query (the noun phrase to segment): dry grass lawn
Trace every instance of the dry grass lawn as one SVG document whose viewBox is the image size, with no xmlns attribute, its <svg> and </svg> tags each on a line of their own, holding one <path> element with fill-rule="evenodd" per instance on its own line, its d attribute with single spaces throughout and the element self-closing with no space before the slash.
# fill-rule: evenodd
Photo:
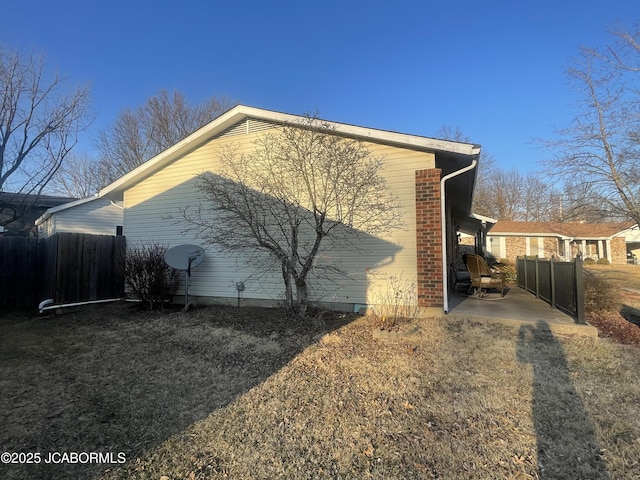
<svg viewBox="0 0 640 480">
<path fill-rule="evenodd" d="M 606 340 L 556 337 L 543 324 L 515 327 L 433 319 L 412 320 L 395 332 L 382 331 L 374 318 L 333 316 L 322 326 L 288 324 L 277 310 L 209 308 L 188 312 L 147 313 L 128 305 L 115 305 L 47 318 L 29 318 L 4 312 L 0 323 L 0 445 L 5 452 L 124 452 L 125 464 L 0 464 L 0 478 L 202 479 L 207 478 L 340 478 L 475 479 L 504 478 L 639 479 L 640 473 L 640 349 Z"/>
<path fill-rule="evenodd" d="M 604 295 L 611 295 L 613 307 L 611 311 L 597 312 L 590 312 L 588 322 L 599 328 L 600 336 L 609 337 L 621 343 L 640 346 L 640 266 L 630 265 L 614 265 L 610 266 L 596 265 L 591 265 L 586 268 L 586 274 L 607 281 L 613 288 Z"/>
</svg>

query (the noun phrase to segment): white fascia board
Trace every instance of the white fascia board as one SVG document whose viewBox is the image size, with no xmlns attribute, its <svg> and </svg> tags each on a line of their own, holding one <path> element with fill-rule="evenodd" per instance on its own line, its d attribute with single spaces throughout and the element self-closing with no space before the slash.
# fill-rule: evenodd
<svg viewBox="0 0 640 480">
<path fill-rule="evenodd" d="M 565 240 L 575 241 L 584 240 L 607 240 L 617 235 L 607 236 L 599 236 L 601 237 L 593 236 L 569 236 L 557 233 L 533 233 L 511 232 L 492 232 L 487 235 L 492 236 L 503 236 L 526 237 L 552 237 L 559 238 Z"/>
<path fill-rule="evenodd" d="M 469 216 L 472 218 L 488 224 L 488 223 L 495 224 L 499 221 L 498 220 L 478 214 L 471 213 Z"/>
<path fill-rule="evenodd" d="M 488 236 L 503 236 L 526 237 L 546 237 L 553 238 L 568 239 L 572 241 L 573 237 L 569 237 L 561 234 L 555 233 L 551 233 L 547 232 L 543 233 L 529 232 L 530 233 L 518 232 L 497 232 L 493 231 L 490 233 L 488 233 Z"/>
<path fill-rule="evenodd" d="M 83 204 L 96 200 L 99 198 L 97 194 L 94 196 L 76 200 L 54 207 L 48 209 L 35 221 L 35 225 L 38 225 L 45 221 L 53 214 L 57 212 L 61 211 Z"/>
<path fill-rule="evenodd" d="M 335 129 L 336 133 L 352 137 L 358 137 L 362 139 L 408 147 L 416 147 L 422 149 L 448 152 L 472 156 L 480 154 L 481 149 L 479 145 L 451 141 L 370 128 L 323 120 L 326 124 Z M 283 113 L 250 107 L 239 106 L 246 116 L 281 123 L 295 124 L 301 120 L 302 116 Z"/>
<path fill-rule="evenodd" d="M 301 120 L 302 116 L 238 105 L 215 119 L 211 122 L 107 186 L 100 190 L 97 196 L 101 197 L 127 189 L 145 177 L 189 151 L 196 148 L 212 137 L 248 117 L 284 124 L 294 124 Z M 350 137 L 354 136 L 362 139 L 405 147 L 447 152 L 472 156 L 479 156 L 481 149 L 479 145 L 449 141 L 356 126 L 327 121 L 326 123 L 333 128 L 336 133 Z"/>
</svg>

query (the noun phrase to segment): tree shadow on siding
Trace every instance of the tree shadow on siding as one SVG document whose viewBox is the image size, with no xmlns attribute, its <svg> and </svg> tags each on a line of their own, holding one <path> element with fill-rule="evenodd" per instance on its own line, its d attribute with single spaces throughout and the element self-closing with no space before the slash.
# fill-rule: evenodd
<svg viewBox="0 0 640 480">
<path fill-rule="evenodd" d="M 563 347 L 554 336 L 546 322 L 540 320 L 535 326 L 529 325 L 520 328 L 517 349 L 518 361 L 531 364 L 533 369 L 533 391 L 532 410 L 534 427 L 536 431 L 539 475 L 541 479 L 551 479 L 576 478 L 593 480 L 610 478 L 606 468 L 595 432 L 581 399 L 573 384 Z"/>
</svg>

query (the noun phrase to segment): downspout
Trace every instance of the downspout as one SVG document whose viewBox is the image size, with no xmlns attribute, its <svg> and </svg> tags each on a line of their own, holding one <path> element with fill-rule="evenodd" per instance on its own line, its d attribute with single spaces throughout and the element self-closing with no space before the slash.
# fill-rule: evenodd
<svg viewBox="0 0 640 480">
<path fill-rule="evenodd" d="M 475 157 L 469 166 L 464 167 L 445 176 L 441 180 L 441 234 L 442 256 L 442 267 L 443 289 L 443 309 L 445 313 L 449 313 L 448 277 L 447 258 L 446 212 L 445 197 L 445 183 L 450 179 L 474 169 L 477 165 L 478 161 Z"/>
</svg>

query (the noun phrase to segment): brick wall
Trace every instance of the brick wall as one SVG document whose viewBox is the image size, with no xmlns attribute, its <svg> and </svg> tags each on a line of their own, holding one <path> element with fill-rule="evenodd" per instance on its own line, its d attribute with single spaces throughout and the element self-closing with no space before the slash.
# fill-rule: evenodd
<svg viewBox="0 0 640 480">
<path fill-rule="evenodd" d="M 552 256 L 557 259 L 560 257 L 560 246 L 558 238 L 550 237 L 543 237 L 543 250 L 544 258 L 550 259 Z"/>
<path fill-rule="evenodd" d="M 441 243 L 442 227 L 440 207 L 440 187 L 441 169 L 427 169 L 415 171 L 416 213 L 417 274 L 418 302 L 419 306 L 428 307 L 442 307 L 444 303 L 443 293 L 442 256 L 443 252 Z"/>
<path fill-rule="evenodd" d="M 627 263 L 627 248 L 626 241 L 624 237 L 615 237 L 611 239 L 611 256 L 612 264 L 617 265 L 623 265 Z"/>
<path fill-rule="evenodd" d="M 517 256 L 524 256 L 526 253 L 526 237 L 514 237 L 506 236 L 505 239 L 505 247 L 506 253 L 505 258 L 515 263 Z"/>
<path fill-rule="evenodd" d="M 516 237 L 506 236 L 505 241 L 506 259 L 515 261 L 516 257 L 526 255 L 526 237 Z M 624 237 L 614 237 L 611 241 L 611 254 L 612 264 L 627 264 L 626 255 L 627 249 Z M 549 258 L 553 255 L 559 259 L 561 250 L 558 238 L 544 238 L 544 258 Z M 596 256 L 598 251 L 597 243 L 590 241 L 585 247 L 584 256 Z M 572 242 L 569 253 L 572 260 L 583 249 L 582 244 L 579 242 Z"/>
</svg>

